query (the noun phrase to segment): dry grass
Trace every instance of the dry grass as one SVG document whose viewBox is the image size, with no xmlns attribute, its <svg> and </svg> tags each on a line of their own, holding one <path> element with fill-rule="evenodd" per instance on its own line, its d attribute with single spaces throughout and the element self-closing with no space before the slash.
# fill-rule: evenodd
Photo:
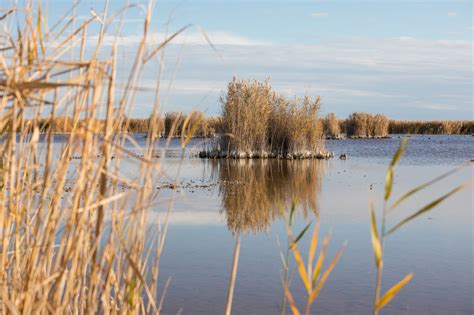
<svg viewBox="0 0 474 315">
<path fill-rule="evenodd" d="M 54 33 L 40 7 L 29 3 L 21 9 L 23 18 L 15 21 L 16 7 L 0 10 L 1 35 L 0 76 L 0 312 L 13 314 L 48 313 L 160 313 L 166 286 L 158 286 L 159 265 L 168 228 L 167 219 L 160 225 L 150 221 L 150 211 L 156 197 L 156 187 L 161 165 L 156 159 L 152 159 L 154 145 L 166 124 L 160 120 L 156 98 L 150 119 L 135 122 L 126 116 L 133 104 L 141 73 L 168 41 L 150 47 L 147 41 L 153 3 L 149 3 L 143 26 L 144 33 L 135 53 L 124 91 L 116 91 L 117 45 L 103 58 L 101 39 L 108 24 L 112 22 L 107 11 L 80 23 L 73 23 L 73 18 L 62 20 Z M 213 122 L 212 128 L 229 134 L 223 145 L 239 150 L 275 150 L 279 152 L 322 149 L 320 120 L 317 115 L 320 100 L 288 100 L 274 94 L 267 83 L 234 81 L 228 86 L 231 91 L 224 103 L 224 117 Z M 221 180 L 238 183 L 244 181 L 250 183 L 238 197 L 232 189 L 222 188 L 223 201 L 227 211 L 229 227 L 238 234 L 244 230 L 263 230 L 273 218 L 283 212 L 274 213 L 275 200 L 288 199 L 288 191 L 296 191 L 296 197 L 309 209 L 316 211 L 314 192 L 320 190 L 321 172 L 312 161 L 295 162 L 273 161 L 269 168 L 264 161 L 251 168 L 226 168 L 233 162 L 251 163 L 256 161 L 223 161 Z M 384 238 L 466 186 L 460 185 L 387 230 L 385 226 L 387 211 L 395 208 L 410 196 L 452 173 L 447 173 L 405 194 L 388 207 L 395 164 L 403 152 L 403 145 L 388 169 L 381 233 L 377 233 L 375 214 L 372 210 L 372 237 L 378 272 L 374 305 L 376 313 L 411 279 L 407 277 L 382 296 L 380 291 L 382 281 Z M 288 232 L 291 248 L 308 295 L 306 309 L 308 313 L 340 254 L 324 273 L 321 269 L 323 250 L 313 265 L 316 249 L 317 229 L 313 236 L 308 258 L 308 267 L 304 266 L 296 245 L 306 229 L 295 238 Z M 168 127 L 168 135 L 181 135 L 183 149 L 189 140 L 202 126 L 203 116 L 192 113 L 186 117 L 177 116 Z M 146 130 L 148 135 L 142 156 L 136 156 L 124 147 L 130 129 Z M 226 312 L 230 313 L 240 245 L 237 238 Z M 124 154 L 135 160 L 138 171 L 132 179 L 120 172 Z M 87 47 L 86 33 L 92 23 L 98 23 L 100 35 L 93 47 Z M 64 146 L 56 146 L 53 141 L 54 130 L 67 130 L 69 136 Z M 61 30 L 75 24 L 76 28 L 67 36 Z M 284 287 L 293 310 L 297 311 L 289 290 Z M 377 130 L 366 122 L 363 134 Z M 274 181 L 279 175 L 286 184 L 275 186 Z M 82 156 L 80 162 L 71 159 L 76 152 Z M 40 141 L 40 132 L 45 134 L 45 142 Z M 58 38 L 52 44 L 46 38 Z M 121 189 L 124 184 L 131 189 L 125 191 Z M 72 185 L 65 190 L 67 181 Z"/>
<path fill-rule="evenodd" d="M 141 157 L 136 156 L 124 148 L 128 128 L 134 123 L 125 116 L 134 102 L 135 87 L 140 84 L 138 79 L 146 65 L 167 42 L 157 47 L 147 47 L 148 31 L 153 3 L 148 6 L 142 28 L 144 32 L 136 50 L 125 87 L 121 92 L 116 92 L 117 46 L 104 53 L 101 40 L 108 25 L 122 15 L 108 15 L 107 9 L 82 23 L 68 18 L 59 21 L 58 27 L 51 29 L 39 3 L 28 2 L 24 8 L 8 8 L 0 13 L 1 32 L 0 79 L 0 147 L 2 166 L 0 201 L 0 312 L 5 313 L 160 313 L 161 302 L 155 299 L 166 291 L 166 285 L 159 290 L 158 283 L 159 264 L 167 229 L 167 223 L 149 226 L 149 211 L 156 196 L 155 184 L 160 168 L 159 161 L 152 160 L 152 149 L 161 128 L 158 119 L 158 101 L 154 100 L 153 113 L 146 127 L 148 138 Z M 120 172 L 124 153 L 135 159 L 138 170 L 135 178 L 128 178 Z M 92 24 L 97 24 L 100 30 L 97 42 L 91 47 L 87 47 L 86 33 Z M 69 136 L 64 146 L 53 145 L 54 130 L 67 130 Z M 73 25 L 77 27 L 67 34 L 60 30 Z M 83 158 L 75 164 L 72 156 L 77 153 Z M 45 133 L 45 142 L 38 141 L 41 132 Z M 147 259 L 152 252 L 157 258 L 151 262 Z M 145 130 L 145 123 L 131 127 Z M 125 192 L 120 189 L 123 184 L 131 188 Z M 65 190 L 65 185 L 69 180 L 72 186 Z M 145 50 L 154 52 L 147 55 Z"/>
</svg>

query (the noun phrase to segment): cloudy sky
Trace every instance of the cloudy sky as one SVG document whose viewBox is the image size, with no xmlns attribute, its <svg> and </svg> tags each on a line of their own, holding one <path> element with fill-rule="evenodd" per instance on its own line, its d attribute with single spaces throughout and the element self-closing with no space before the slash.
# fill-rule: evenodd
<svg viewBox="0 0 474 315">
<path fill-rule="evenodd" d="M 157 43 L 169 34 L 188 24 L 193 24 L 167 47 L 163 71 L 161 104 L 163 111 L 175 110 L 186 111 L 198 109 L 214 116 L 220 112 L 219 97 L 225 90 L 227 82 L 233 77 L 262 80 L 270 77 L 275 90 L 290 96 L 321 95 L 323 103 L 322 113 L 334 112 L 342 118 L 355 111 L 381 112 L 393 118 L 408 119 L 474 119 L 472 100 L 473 80 L 473 1 L 404 0 L 354 1 L 194 1 L 183 1 L 157 1 L 154 7 L 151 26 L 151 39 Z M 143 28 L 144 7 L 148 1 L 128 1 L 145 5 L 127 9 L 120 35 L 120 65 L 129 65 Z M 91 16 L 91 9 L 99 13 L 103 11 L 104 1 L 87 1 L 79 2 L 74 13 L 82 20 Z M 49 0 L 49 19 L 61 18 L 71 5 L 71 0 Z M 145 87 L 154 87 L 159 71 L 159 63 L 158 59 L 147 67 L 141 84 Z M 151 108 L 151 95 L 144 94 L 137 99 L 134 116 L 148 116 Z M 125 6 L 127 2 L 114 0 L 109 8 L 110 14 Z M 204 33 L 208 36 L 214 48 L 206 40 Z M 115 34 L 114 27 L 110 27 L 110 35 Z M 93 36 L 94 27 L 88 33 Z"/>
</svg>

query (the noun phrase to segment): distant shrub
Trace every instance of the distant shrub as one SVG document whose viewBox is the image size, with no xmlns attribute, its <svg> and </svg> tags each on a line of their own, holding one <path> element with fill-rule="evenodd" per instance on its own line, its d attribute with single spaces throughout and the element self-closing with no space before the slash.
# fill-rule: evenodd
<svg viewBox="0 0 474 315">
<path fill-rule="evenodd" d="M 319 97 L 313 100 L 306 96 L 306 97 L 289 100 L 283 97 L 279 97 L 274 104 L 269 121 L 269 135 L 270 151 L 285 154 L 297 152 L 308 151 L 314 152 L 322 149 L 323 145 L 322 140 L 322 127 L 321 122 L 318 118 L 318 113 L 320 106 L 320 101 Z"/>
<path fill-rule="evenodd" d="M 347 136 L 351 137 L 364 138 L 370 135 L 372 115 L 368 113 L 355 112 L 357 113 L 352 113 L 349 117 L 346 122 L 346 128 Z"/>
<path fill-rule="evenodd" d="M 388 136 L 388 132 L 389 120 L 384 115 L 380 114 L 373 116 L 369 113 L 356 112 L 351 114 L 345 123 L 346 125 L 346 132 L 348 137 L 361 138 L 384 137 Z"/>
<path fill-rule="evenodd" d="M 335 113 L 331 113 L 327 114 L 323 121 L 324 133 L 326 137 L 335 138 L 336 138 L 340 137 L 341 133 L 341 129 L 339 121 Z"/>
<path fill-rule="evenodd" d="M 378 114 L 373 117 L 372 121 L 372 125 L 371 136 L 374 137 L 387 137 L 389 132 L 389 120 L 385 115 L 381 114 Z"/>
</svg>

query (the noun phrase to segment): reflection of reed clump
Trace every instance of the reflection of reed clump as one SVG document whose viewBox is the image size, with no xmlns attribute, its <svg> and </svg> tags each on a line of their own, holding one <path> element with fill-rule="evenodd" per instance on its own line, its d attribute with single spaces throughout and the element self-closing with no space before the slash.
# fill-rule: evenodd
<svg viewBox="0 0 474 315">
<path fill-rule="evenodd" d="M 239 232 L 258 232 L 268 228 L 274 219 L 281 215 L 278 204 L 281 203 L 283 209 L 289 209 L 292 198 L 296 199 L 305 216 L 311 211 L 316 213 L 318 209 L 317 195 L 320 191 L 324 163 L 317 160 L 290 161 L 282 160 L 218 160 L 213 165 L 218 172 L 220 181 L 219 189 L 222 199 L 222 207 L 226 211 L 228 228 L 234 233 Z"/>
</svg>

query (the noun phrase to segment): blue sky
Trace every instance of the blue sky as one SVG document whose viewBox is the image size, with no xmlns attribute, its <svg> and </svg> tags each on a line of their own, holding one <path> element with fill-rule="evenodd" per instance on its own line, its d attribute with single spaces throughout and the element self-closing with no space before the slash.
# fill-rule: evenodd
<svg viewBox="0 0 474 315">
<path fill-rule="evenodd" d="M 270 77 L 275 89 L 286 95 L 321 95 L 323 102 L 323 113 L 334 112 L 342 118 L 355 111 L 381 112 L 393 118 L 410 119 L 474 119 L 472 100 L 473 16 L 473 1 L 347 1 L 156 1 L 152 19 L 151 36 L 158 43 L 168 33 L 190 23 L 194 25 L 169 45 L 166 51 L 161 101 L 162 111 L 199 109 L 211 115 L 219 114 L 220 108 L 218 98 L 234 75 L 239 78 L 262 79 Z M 127 11 L 120 39 L 121 63 L 126 66 L 142 30 L 143 10 L 134 8 Z M 79 2 L 76 13 L 81 18 L 89 18 L 91 9 L 100 13 L 103 9 L 104 1 L 88 1 Z M 49 20 L 58 18 L 72 5 L 70 1 L 49 0 Z M 151 95 L 145 94 L 137 98 L 133 116 L 148 116 L 151 108 Z M 144 86 L 153 87 L 160 67 L 157 61 L 148 67 L 142 82 Z M 109 11 L 113 12 L 126 5 L 126 1 L 113 1 Z M 216 47 L 217 52 L 210 47 L 201 32 L 201 27 Z M 96 25 L 91 27 L 89 34 L 93 34 Z M 146 0 L 128 3 L 142 3 L 146 6 Z M 115 34 L 112 26 L 110 36 Z"/>
</svg>

